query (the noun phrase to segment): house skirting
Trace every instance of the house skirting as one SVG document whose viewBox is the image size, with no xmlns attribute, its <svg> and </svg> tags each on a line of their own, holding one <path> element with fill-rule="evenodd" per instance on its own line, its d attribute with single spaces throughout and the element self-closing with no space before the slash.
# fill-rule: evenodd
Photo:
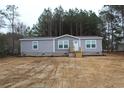
<svg viewBox="0 0 124 93">
<path fill-rule="evenodd" d="M 56 52 L 52 53 L 54 52 L 51 52 L 47 53 L 49 52 L 44 53 L 38 52 L 23 52 L 22 51 L 21 56 L 69 56 L 69 52 L 67 53 L 68 52 L 64 53 L 65 52 L 62 53 Z M 82 55 L 102 55 L 102 52 L 83 52 Z"/>
</svg>

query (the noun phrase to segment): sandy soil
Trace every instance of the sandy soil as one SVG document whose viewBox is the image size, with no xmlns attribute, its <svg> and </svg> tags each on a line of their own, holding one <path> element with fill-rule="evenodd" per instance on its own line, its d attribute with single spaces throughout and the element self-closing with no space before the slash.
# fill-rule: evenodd
<svg viewBox="0 0 124 93">
<path fill-rule="evenodd" d="M 72 88 L 79 87 L 77 88 L 90 87 L 116 87 L 124 87 L 124 54 L 107 54 L 107 56 L 87 56 L 82 58 L 78 58 L 58 57 L 13 57 L 1 58 L 0 61 L 0 87 L 40 87 L 47 88 L 53 87 L 57 88 L 60 87 L 60 88 L 64 87 L 68 88 Z"/>
</svg>

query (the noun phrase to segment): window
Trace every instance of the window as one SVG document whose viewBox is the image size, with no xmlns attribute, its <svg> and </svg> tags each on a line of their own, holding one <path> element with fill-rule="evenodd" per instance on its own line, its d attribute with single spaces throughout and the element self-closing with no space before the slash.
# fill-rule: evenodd
<svg viewBox="0 0 124 93">
<path fill-rule="evenodd" d="M 95 48 L 96 46 L 96 41 L 94 40 L 92 40 L 92 48 Z"/>
<path fill-rule="evenodd" d="M 69 48 L 69 43 L 66 39 L 66 41 L 64 41 L 64 48 Z"/>
<path fill-rule="evenodd" d="M 91 41 L 87 40 L 86 45 L 87 48 L 90 48 L 90 42 Z"/>
<path fill-rule="evenodd" d="M 32 49 L 37 50 L 38 48 L 38 41 L 32 41 Z"/>
<path fill-rule="evenodd" d="M 86 48 L 89 49 L 95 49 L 96 47 L 96 40 L 86 40 L 85 43 Z"/>
<path fill-rule="evenodd" d="M 59 48 L 63 48 L 63 41 L 59 41 Z"/>
<path fill-rule="evenodd" d="M 58 49 L 68 49 L 69 47 L 69 41 L 67 40 L 59 40 L 58 43 Z"/>
</svg>

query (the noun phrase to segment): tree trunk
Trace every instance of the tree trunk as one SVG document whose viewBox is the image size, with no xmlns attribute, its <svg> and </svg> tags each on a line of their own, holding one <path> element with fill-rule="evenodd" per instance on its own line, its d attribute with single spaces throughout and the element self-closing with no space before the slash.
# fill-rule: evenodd
<svg viewBox="0 0 124 93">
<path fill-rule="evenodd" d="M 61 33 L 63 36 L 63 22 L 62 20 L 61 27 Z"/>
<path fill-rule="evenodd" d="M 14 54 L 15 47 L 14 44 L 15 46 L 14 42 L 15 44 L 14 39 L 14 20 L 15 12 L 13 7 L 13 12 L 12 25 L 12 50 L 13 54 L 12 52 L 13 56 Z"/>
<path fill-rule="evenodd" d="M 60 17 L 59 26 L 59 36 L 62 35 L 61 30 L 61 19 Z"/>
<path fill-rule="evenodd" d="M 55 19 L 54 20 L 54 26 L 53 30 L 55 31 L 54 34 L 55 32 L 55 36 L 57 36 L 57 23 Z"/>
<path fill-rule="evenodd" d="M 82 24 L 80 22 L 80 36 L 82 36 Z"/>
<path fill-rule="evenodd" d="M 71 22 L 70 29 L 71 35 L 73 35 L 72 28 L 72 24 Z"/>
<path fill-rule="evenodd" d="M 113 34 L 114 36 L 113 31 L 113 24 L 112 19 L 110 25 L 111 23 L 111 36 L 112 34 L 111 43 L 111 52 L 113 52 L 114 47 L 113 43 L 114 41 L 113 37 L 114 38 Z M 110 10 L 110 11 L 112 15 L 112 10 Z"/>
<path fill-rule="evenodd" d="M 59 37 L 61 34 L 61 22 L 59 22 Z"/>
<path fill-rule="evenodd" d="M 58 36 L 57 31 L 57 22 L 55 22 L 55 36 Z"/>
<path fill-rule="evenodd" d="M 14 55 L 15 46 L 14 37 L 14 25 L 12 24 L 13 25 L 12 28 L 12 54 Z"/>
<path fill-rule="evenodd" d="M 112 35 L 111 44 L 111 51 L 112 53 L 114 48 L 113 45 L 113 40 L 114 42 L 113 37 L 113 24 L 111 22 L 111 32 L 112 30 L 111 35 Z"/>
<path fill-rule="evenodd" d="M 123 39 L 124 37 L 124 14 L 123 5 L 121 11 L 122 23 L 122 27 Z"/>
<path fill-rule="evenodd" d="M 52 34 L 52 20 L 50 18 L 49 23 L 49 35 L 51 38 Z"/>
<path fill-rule="evenodd" d="M 106 34 L 108 38 L 107 43 L 106 47 L 107 45 L 107 50 L 109 53 L 109 47 L 110 43 L 108 42 L 110 42 L 110 38 L 109 33 L 110 32 L 109 29 L 109 23 L 107 23 L 107 30 L 108 30 L 107 34 Z"/>
<path fill-rule="evenodd" d="M 78 23 L 76 23 L 76 36 L 78 36 Z"/>
</svg>

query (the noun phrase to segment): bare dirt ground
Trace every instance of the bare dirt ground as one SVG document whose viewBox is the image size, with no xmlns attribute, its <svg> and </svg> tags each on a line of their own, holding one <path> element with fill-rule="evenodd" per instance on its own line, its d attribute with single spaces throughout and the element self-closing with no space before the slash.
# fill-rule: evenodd
<svg viewBox="0 0 124 93">
<path fill-rule="evenodd" d="M 107 56 L 87 56 L 82 58 L 78 58 L 58 57 L 13 57 L 1 58 L 0 61 L 0 87 L 41 87 L 45 88 L 58 87 L 62 88 L 63 87 L 76 88 L 76 87 L 80 88 L 87 87 L 124 87 L 124 54 L 118 54 L 114 53 L 116 54 L 107 54 Z"/>
</svg>

